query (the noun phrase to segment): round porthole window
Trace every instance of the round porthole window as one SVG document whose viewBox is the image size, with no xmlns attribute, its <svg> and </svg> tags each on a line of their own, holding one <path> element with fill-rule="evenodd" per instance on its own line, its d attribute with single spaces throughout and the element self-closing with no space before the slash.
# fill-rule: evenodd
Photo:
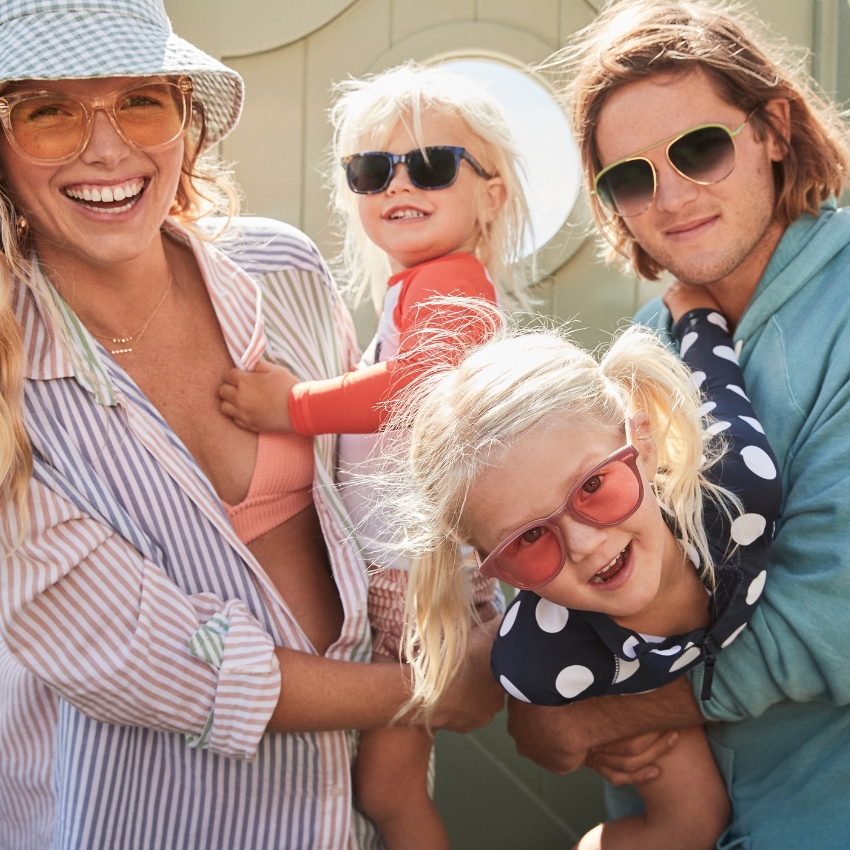
<svg viewBox="0 0 850 850">
<path fill-rule="evenodd" d="M 474 79 L 485 87 L 501 104 L 525 160 L 524 186 L 530 210 L 533 229 L 533 245 L 529 239 L 528 250 L 543 248 L 561 232 L 578 198 L 581 182 L 579 155 L 566 116 L 550 91 L 539 82 L 516 68 L 492 59 L 474 58 L 450 58 L 440 62 L 441 66 L 452 72 Z"/>
</svg>

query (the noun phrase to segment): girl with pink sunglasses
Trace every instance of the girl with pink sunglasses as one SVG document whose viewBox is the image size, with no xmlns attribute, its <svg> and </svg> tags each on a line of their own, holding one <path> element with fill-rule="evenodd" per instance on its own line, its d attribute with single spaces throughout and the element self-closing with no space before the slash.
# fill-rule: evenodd
<svg viewBox="0 0 850 850">
<path fill-rule="evenodd" d="M 503 617 L 491 656 L 492 671 L 507 693 L 516 700 L 554 706 L 598 695 L 637 693 L 655 689 L 692 670 L 703 698 L 709 699 L 715 656 L 743 631 L 764 589 L 768 551 L 781 501 L 781 487 L 773 454 L 748 399 L 724 319 L 710 295 L 675 283 L 664 297 L 677 323 L 683 363 L 649 332 L 634 327 L 620 336 L 600 362 L 555 332 L 524 332 L 507 328 L 452 367 L 436 371 L 417 388 L 393 425 L 410 429 L 410 439 L 387 494 L 399 508 L 398 538 L 412 559 L 405 638 L 416 685 L 412 703 L 430 709 L 462 665 L 469 632 L 469 598 L 459 570 L 465 547 L 473 546 L 481 572 L 521 589 Z M 729 800 L 701 727 L 682 730 L 678 745 L 659 759 L 660 777 L 638 786 L 647 813 L 598 826 L 580 840 L 578 850 L 712 848 L 729 821 Z"/>
</svg>

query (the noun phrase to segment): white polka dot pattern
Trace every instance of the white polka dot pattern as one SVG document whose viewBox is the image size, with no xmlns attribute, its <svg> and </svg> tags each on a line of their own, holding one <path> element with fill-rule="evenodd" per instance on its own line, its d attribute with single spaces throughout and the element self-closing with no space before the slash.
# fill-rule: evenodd
<svg viewBox="0 0 850 850">
<path fill-rule="evenodd" d="M 722 644 L 722 648 L 726 648 L 744 631 L 748 624 L 749 623 L 744 623 L 735 630 L 735 631 L 730 634 Z"/>
<path fill-rule="evenodd" d="M 749 398 L 741 387 L 733 384 L 728 384 L 725 388 L 733 392 L 734 392 L 749 402 L 751 400 Z"/>
<path fill-rule="evenodd" d="M 750 585 L 747 592 L 746 601 L 748 605 L 753 605 L 760 597 L 764 588 L 766 580 L 766 570 L 762 570 L 753 580 Z"/>
<path fill-rule="evenodd" d="M 556 690 L 563 696 L 568 699 L 572 699 L 592 685 L 594 680 L 594 675 L 590 669 L 581 665 L 572 665 L 563 669 L 557 677 L 555 684 Z"/>
<path fill-rule="evenodd" d="M 740 415 L 739 418 L 748 424 L 759 433 L 764 434 L 764 430 L 760 422 L 756 418 Z"/>
<path fill-rule="evenodd" d="M 714 436 L 729 428 L 731 425 L 731 423 L 726 421 L 716 421 L 712 425 L 705 429 L 706 433 L 710 434 Z"/>
<path fill-rule="evenodd" d="M 672 673 L 687 666 L 697 659 L 701 655 L 701 651 L 697 646 L 692 646 L 686 649 L 680 657 L 671 665 L 670 670 Z"/>
<path fill-rule="evenodd" d="M 680 346 L 680 356 L 684 357 L 689 348 L 695 343 L 698 338 L 698 334 L 694 331 L 683 336 Z"/>
<path fill-rule="evenodd" d="M 747 467 L 755 474 L 764 479 L 769 480 L 773 480 L 777 475 L 777 471 L 775 466 L 769 455 L 761 448 L 757 446 L 749 446 L 741 449 L 741 454 Z"/>
<path fill-rule="evenodd" d="M 537 623 L 542 631 L 552 634 L 558 633 L 564 629 L 569 619 L 569 609 L 551 602 L 545 599 L 541 599 L 536 606 L 535 615 Z"/>
<path fill-rule="evenodd" d="M 501 674 L 500 679 L 500 683 L 505 691 L 515 698 L 526 703 L 530 703 L 532 701 L 522 693 L 508 678 Z"/>
<path fill-rule="evenodd" d="M 702 371 L 693 371 L 690 377 L 690 380 L 695 389 L 697 389 L 701 387 L 706 378 L 706 373 Z"/>
<path fill-rule="evenodd" d="M 734 350 L 728 346 L 715 346 L 712 350 L 716 356 L 730 361 L 737 364 L 738 360 Z"/>
<path fill-rule="evenodd" d="M 662 656 L 670 656 L 677 655 L 683 648 L 679 645 L 675 645 L 664 650 L 660 649 L 654 649 L 650 651 L 653 653 Z"/>
<path fill-rule="evenodd" d="M 626 659 L 636 659 L 635 647 L 638 645 L 638 639 L 632 635 L 627 638 L 623 645 L 623 654 Z"/>
<path fill-rule="evenodd" d="M 718 326 L 728 333 L 728 324 L 726 319 L 720 314 L 716 312 L 711 312 L 706 316 L 707 321 Z"/>
<path fill-rule="evenodd" d="M 508 634 L 516 621 L 520 608 L 521 602 L 518 602 L 509 609 L 505 615 L 500 626 L 499 631 L 500 636 L 504 636 Z"/>
<path fill-rule="evenodd" d="M 707 401 L 699 408 L 697 412 L 699 417 L 704 417 L 709 413 L 717 407 L 716 402 L 712 401 Z"/>
<path fill-rule="evenodd" d="M 750 545 L 762 535 L 766 527 L 766 519 L 757 513 L 747 513 L 736 518 L 731 525 L 731 536 L 733 541 L 739 545 L 744 546 Z"/>
<path fill-rule="evenodd" d="M 679 542 L 692 564 L 693 564 L 698 570 L 701 564 L 701 559 L 699 553 L 694 545 L 690 542 L 686 544 L 679 538 Z"/>
<path fill-rule="evenodd" d="M 613 681 L 615 684 L 623 682 L 627 680 L 637 672 L 640 668 L 640 662 L 636 659 L 629 661 L 618 659 L 618 666 L 617 673 Z"/>
</svg>

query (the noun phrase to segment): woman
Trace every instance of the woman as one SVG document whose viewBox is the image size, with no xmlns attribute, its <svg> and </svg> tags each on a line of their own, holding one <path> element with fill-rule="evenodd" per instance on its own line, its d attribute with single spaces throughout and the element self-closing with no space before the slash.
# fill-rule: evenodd
<svg viewBox="0 0 850 850">
<path fill-rule="evenodd" d="M 28 529 L 21 511 L 6 512 L 6 548 L 22 537 L 3 565 L 0 732 L 0 844 L 17 847 L 334 848 L 374 846 L 380 840 L 351 804 L 350 769 L 359 729 L 386 725 L 409 696 L 408 681 L 397 665 L 370 665 L 365 576 L 332 481 L 333 438 L 319 438 L 305 457 L 303 444 L 267 446 L 219 413 L 217 388 L 233 364 L 249 370 L 264 356 L 311 380 L 328 377 L 353 366 L 355 351 L 349 319 L 312 244 L 292 228 L 261 220 L 233 221 L 217 249 L 200 221 L 215 183 L 199 154 L 233 128 L 242 100 L 239 76 L 173 35 L 159 0 L 58 2 L 0 2 L 0 114 L 6 263 L 21 268 L 12 297 L 27 357 L 25 415 L 34 450 Z M 501 701 L 488 672 L 488 636 L 481 633 L 464 681 L 441 707 L 436 724 L 465 731 L 488 720 Z M 268 479 L 266 457 L 298 458 L 297 485 Z"/>
</svg>

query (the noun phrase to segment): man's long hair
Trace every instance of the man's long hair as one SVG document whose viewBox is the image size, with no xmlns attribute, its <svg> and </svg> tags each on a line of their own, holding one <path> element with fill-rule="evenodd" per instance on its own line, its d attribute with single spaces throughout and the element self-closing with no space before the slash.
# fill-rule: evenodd
<svg viewBox="0 0 850 850">
<path fill-rule="evenodd" d="M 817 216 L 822 201 L 841 194 L 847 182 L 850 161 L 847 129 L 837 108 L 821 94 L 805 69 L 805 57 L 767 32 L 767 27 L 748 11 L 725 2 L 666 2 L 662 0 L 625 0 L 608 6 L 591 25 L 582 31 L 546 65 L 564 78 L 564 89 L 582 159 L 584 176 L 590 191 L 601 166 L 594 135 L 599 116 L 612 93 L 631 83 L 661 74 L 687 73 L 698 67 L 708 74 L 723 99 L 748 115 L 758 139 L 771 132 L 783 150 L 783 160 L 774 163 L 775 219 L 786 227 L 806 212 Z M 609 258 L 622 257 L 644 278 L 656 280 L 663 269 L 635 242 L 622 218 L 610 214 L 592 197 L 593 215 L 610 248 Z M 786 141 L 765 105 L 772 99 L 786 99 L 790 105 L 790 138 Z"/>
</svg>

